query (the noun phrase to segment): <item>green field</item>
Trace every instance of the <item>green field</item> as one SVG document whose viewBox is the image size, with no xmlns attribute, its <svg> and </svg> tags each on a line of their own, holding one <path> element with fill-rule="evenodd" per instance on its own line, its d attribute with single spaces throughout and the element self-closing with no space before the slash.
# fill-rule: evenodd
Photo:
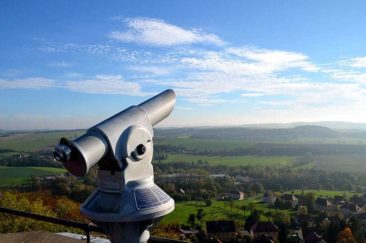
<svg viewBox="0 0 366 243">
<path fill-rule="evenodd" d="M 362 173 L 366 173 L 366 154 L 346 154 L 314 155 L 314 162 L 296 166 L 294 163 L 296 160 L 296 156 L 257 156 L 253 155 L 249 156 L 230 156 L 230 151 L 246 148 L 254 145 L 247 141 L 236 139 L 214 139 L 194 138 L 182 135 L 175 137 L 155 137 L 155 145 L 166 145 L 181 146 L 186 152 L 178 154 L 169 153 L 167 159 L 160 161 L 165 163 L 176 162 L 185 162 L 189 163 L 198 161 L 207 162 L 212 165 L 223 165 L 236 166 L 240 165 L 244 166 L 248 165 L 263 166 L 290 166 L 294 169 L 318 169 L 332 172 L 336 171 Z M 0 137 L 0 149 L 14 150 L 0 153 L 0 159 L 15 155 L 19 152 L 34 151 L 55 146 L 61 137 L 75 138 L 83 132 L 82 130 L 77 130 L 73 131 L 28 132 L 14 133 Z M 362 140 L 341 140 L 338 137 L 336 142 L 331 139 L 325 140 L 322 143 L 341 143 L 362 144 Z M 207 151 L 226 151 L 225 156 L 216 156 L 202 155 Z M 318 140 L 303 138 L 303 140 L 299 139 L 291 142 L 295 143 L 300 141 L 303 143 L 310 143 L 319 142 Z"/>
<path fill-rule="evenodd" d="M 306 170 L 314 168 L 315 164 L 315 162 L 309 162 L 304 164 L 298 165 L 296 165 L 292 167 L 292 169 L 297 170 Z"/>
<path fill-rule="evenodd" d="M 0 152 L 0 159 L 9 157 L 19 154 L 19 152 Z"/>
<path fill-rule="evenodd" d="M 208 156 L 204 155 L 184 154 L 169 154 L 167 159 L 161 161 L 166 163 L 175 162 L 196 162 L 200 160 L 204 162 L 207 161 L 211 165 L 220 165 L 241 166 L 251 165 L 268 166 L 287 166 L 292 165 L 296 158 L 295 156 Z"/>
<path fill-rule="evenodd" d="M 303 194 L 310 193 L 308 192 L 314 193 L 315 197 L 332 198 L 335 196 L 344 196 L 347 198 L 349 198 L 354 195 L 358 195 L 361 193 L 357 193 L 348 191 L 339 191 L 321 190 L 296 190 L 292 191 L 287 193 L 289 193 L 293 192 L 296 194 L 300 194 L 305 193 Z"/>
<path fill-rule="evenodd" d="M 82 133 L 78 130 L 76 131 L 64 131 L 42 132 L 38 132 L 18 133 L 10 136 L 0 137 L 0 148 L 4 149 L 8 149 L 18 151 L 30 151 L 39 150 L 47 147 L 56 145 L 59 141 L 61 137 L 74 138 Z"/>
<path fill-rule="evenodd" d="M 210 207 L 206 207 L 203 202 L 192 201 L 186 202 L 178 202 L 175 206 L 175 210 L 171 213 L 167 215 L 162 219 L 161 224 L 177 223 L 178 224 L 186 224 L 188 218 L 191 213 L 196 214 L 198 209 L 203 209 L 205 214 L 204 220 L 213 220 L 228 219 L 232 219 L 243 222 L 245 218 L 250 214 L 249 209 L 244 212 L 241 208 L 241 206 L 246 205 L 248 209 L 249 203 L 253 203 L 255 205 L 255 209 L 265 212 L 270 211 L 275 213 L 276 209 L 269 208 L 267 205 L 261 202 L 261 197 L 256 199 L 247 199 L 240 201 L 235 201 L 232 210 L 228 202 L 212 200 L 212 204 Z M 289 214 L 290 214 L 290 210 L 277 210 Z M 266 221 L 268 220 L 263 214 L 260 220 Z"/>
<path fill-rule="evenodd" d="M 314 168 L 316 169 L 328 171 L 332 172 L 339 171 L 345 172 L 362 173 L 366 173 L 366 155 L 350 154 L 343 154 L 339 155 L 333 155 L 315 156 L 314 159 L 316 163 L 315 164 Z"/>
<path fill-rule="evenodd" d="M 181 146 L 189 150 L 200 150 L 200 151 L 204 150 L 217 151 L 230 150 L 234 150 L 240 148 L 245 148 L 249 147 L 254 144 L 242 140 L 224 139 L 203 139 L 186 137 L 182 137 L 170 138 L 172 137 L 162 138 L 160 137 L 156 139 L 156 144 L 163 145 L 168 145 Z"/>
<path fill-rule="evenodd" d="M 26 181 L 27 180 L 32 176 L 40 176 L 55 175 L 65 173 L 65 169 L 60 168 L 42 167 L 8 167 L 0 166 L 0 185 L 19 185 Z"/>
</svg>

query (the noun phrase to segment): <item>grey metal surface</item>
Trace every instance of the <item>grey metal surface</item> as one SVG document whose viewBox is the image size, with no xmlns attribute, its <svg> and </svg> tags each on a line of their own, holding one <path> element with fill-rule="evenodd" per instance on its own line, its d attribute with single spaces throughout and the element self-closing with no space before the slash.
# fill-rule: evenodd
<svg viewBox="0 0 366 243">
<path fill-rule="evenodd" d="M 155 125 L 170 115 L 175 105 L 176 101 L 176 96 L 174 91 L 170 89 L 169 89 L 165 91 L 140 104 L 139 107 L 143 108 L 146 112 L 148 115 L 153 126 Z"/>
<path fill-rule="evenodd" d="M 89 170 L 92 167 L 101 160 L 106 153 L 108 147 L 107 143 L 102 136 L 94 133 L 86 133 L 73 141 L 69 141 L 69 145 L 72 149 L 71 150 L 73 151 L 70 159 L 63 162 L 64 167 L 72 174 L 76 176 L 84 176 Z"/>
<path fill-rule="evenodd" d="M 73 141 L 62 139 L 54 154 L 55 159 L 62 161 L 68 171 L 77 176 L 84 176 L 91 167 L 98 163 L 100 167 L 98 174 L 98 187 L 82 205 L 80 209 L 82 213 L 110 233 L 112 242 L 146 242 L 149 237 L 149 228 L 154 219 L 160 218 L 174 210 L 175 204 L 173 199 L 159 188 L 154 182 L 154 176 L 152 163 L 153 153 L 153 126 L 167 117 L 173 110 L 176 98 L 173 90 L 167 90 L 136 106 L 130 107 L 92 127 L 83 135 Z"/>
</svg>

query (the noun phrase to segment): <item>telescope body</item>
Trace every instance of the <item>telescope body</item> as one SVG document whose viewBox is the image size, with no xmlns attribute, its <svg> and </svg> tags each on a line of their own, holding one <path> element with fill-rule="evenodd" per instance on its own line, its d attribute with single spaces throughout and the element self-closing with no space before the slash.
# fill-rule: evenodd
<svg viewBox="0 0 366 243">
<path fill-rule="evenodd" d="M 175 94 L 173 90 L 168 90 L 144 102 L 137 106 L 133 106 L 120 112 L 96 125 L 87 130 L 85 134 L 72 141 L 65 139 L 61 139 L 60 145 L 56 147 L 55 153 L 60 153 L 59 158 L 68 157 L 68 159 L 55 159 L 62 161 L 66 169 L 72 174 L 76 176 L 83 176 L 97 163 L 103 158 L 108 157 L 114 157 L 118 162 L 119 167 L 123 167 L 123 160 L 130 157 L 128 146 L 132 146 L 125 141 L 129 127 L 142 127 L 151 137 L 150 142 L 152 142 L 153 132 L 152 127 L 167 117 L 173 110 L 175 103 Z M 70 151 L 64 151 L 68 149 Z"/>
<path fill-rule="evenodd" d="M 130 107 L 88 129 L 84 134 L 72 141 L 62 137 L 59 145 L 54 149 L 54 159 L 62 162 L 67 170 L 75 176 L 84 176 L 94 165 L 99 164 L 98 177 L 98 187 L 81 206 L 81 212 L 107 230 L 111 223 L 124 224 L 122 228 L 131 230 L 134 226 L 126 226 L 126 223 L 136 223 L 141 226 L 147 227 L 147 221 L 162 217 L 174 210 L 174 200 L 159 187 L 154 182 L 153 167 L 151 163 L 153 156 L 153 138 L 154 134 L 153 127 L 171 114 L 176 101 L 174 90 L 167 90 L 138 105 Z M 146 232 L 139 238 L 148 236 Z"/>
</svg>

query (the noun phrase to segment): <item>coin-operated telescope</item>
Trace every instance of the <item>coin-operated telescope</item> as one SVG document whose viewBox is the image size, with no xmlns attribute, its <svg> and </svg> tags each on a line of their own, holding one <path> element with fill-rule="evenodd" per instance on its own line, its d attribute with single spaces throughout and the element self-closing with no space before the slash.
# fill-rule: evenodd
<svg viewBox="0 0 366 243">
<path fill-rule="evenodd" d="M 147 242 L 149 235 L 148 229 L 156 219 L 158 219 L 174 210 L 174 200 L 159 187 L 154 182 L 153 167 L 151 163 L 153 155 L 153 126 L 169 116 L 173 109 L 176 101 L 174 90 L 167 90 L 161 93 L 137 106 L 132 106 L 92 127 L 84 134 L 72 141 L 65 138 L 61 139 L 53 154 L 54 159 L 62 162 L 65 168 L 72 174 L 76 176 L 84 176 L 94 164 L 99 164 L 98 177 L 98 187 L 81 206 L 81 212 L 96 223 L 109 234 L 112 242 Z"/>
</svg>

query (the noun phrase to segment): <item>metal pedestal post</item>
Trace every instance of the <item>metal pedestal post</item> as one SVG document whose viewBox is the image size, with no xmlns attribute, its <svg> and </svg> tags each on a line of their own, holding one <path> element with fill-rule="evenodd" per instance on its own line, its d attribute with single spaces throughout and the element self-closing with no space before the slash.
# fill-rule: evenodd
<svg viewBox="0 0 366 243">
<path fill-rule="evenodd" d="M 110 233 L 110 237 L 111 243 L 147 243 L 150 237 L 149 227 L 151 226 L 151 222 L 142 221 L 142 222 L 117 223 L 112 224 L 111 226 Z"/>
</svg>

